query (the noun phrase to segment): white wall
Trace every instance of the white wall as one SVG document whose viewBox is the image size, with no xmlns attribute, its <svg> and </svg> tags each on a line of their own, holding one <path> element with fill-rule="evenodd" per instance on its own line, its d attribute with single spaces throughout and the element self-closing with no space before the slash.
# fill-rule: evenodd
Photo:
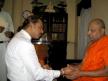
<svg viewBox="0 0 108 81">
<path fill-rule="evenodd" d="M 92 0 L 92 12 L 93 18 L 102 18 L 104 21 L 106 25 L 106 32 L 108 35 L 108 0 Z"/>
</svg>

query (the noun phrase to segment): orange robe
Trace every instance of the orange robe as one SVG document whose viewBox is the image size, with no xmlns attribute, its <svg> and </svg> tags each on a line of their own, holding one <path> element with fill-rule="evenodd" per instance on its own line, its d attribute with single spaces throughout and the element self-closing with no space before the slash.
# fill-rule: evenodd
<svg viewBox="0 0 108 81">
<path fill-rule="evenodd" d="M 95 42 L 90 44 L 87 49 L 85 55 L 85 57 L 84 58 L 80 69 L 83 71 L 93 71 L 101 69 L 105 67 L 106 66 L 108 66 L 108 36 L 103 36 L 102 38 Z M 75 80 L 73 81 L 108 81 L 108 77 L 81 77 Z"/>
</svg>

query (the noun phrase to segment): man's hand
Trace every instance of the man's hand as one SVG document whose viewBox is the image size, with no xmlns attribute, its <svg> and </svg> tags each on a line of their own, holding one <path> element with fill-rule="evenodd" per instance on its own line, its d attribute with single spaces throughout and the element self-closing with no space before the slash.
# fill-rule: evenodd
<svg viewBox="0 0 108 81">
<path fill-rule="evenodd" d="M 2 33 L 4 31 L 5 27 L 0 26 L 0 33 Z"/>
</svg>

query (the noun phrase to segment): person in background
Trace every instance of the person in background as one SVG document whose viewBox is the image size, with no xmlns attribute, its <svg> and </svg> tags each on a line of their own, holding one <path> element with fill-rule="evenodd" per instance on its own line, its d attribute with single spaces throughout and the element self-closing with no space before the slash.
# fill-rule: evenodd
<svg viewBox="0 0 108 81">
<path fill-rule="evenodd" d="M 72 66 L 70 65 L 71 70 L 72 70 L 74 71 L 69 74 L 64 76 L 68 77 L 67 78 L 72 80 L 73 81 L 108 81 L 108 37 L 105 33 L 105 25 L 103 20 L 98 18 L 97 18 L 93 20 L 89 23 L 88 31 L 88 35 L 90 39 L 90 41 L 87 47 L 85 54 L 85 56 L 81 64 L 76 66 Z M 64 70 L 68 70 L 70 68 L 64 68 Z M 74 79 L 76 80 L 73 80 Z"/>
<path fill-rule="evenodd" d="M 27 17 L 24 22 L 22 26 L 22 29 L 17 33 L 14 36 L 9 43 L 7 47 L 6 54 L 5 58 L 7 67 L 7 76 L 10 81 L 51 81 L 55 78 L 59 77 L 59 76 L 64 74 L 68 74 L 69 71 L 65 71 L 65 73 L 62 69 L 60 70 L 49 70 L 45 68 L 43 68 L 39 62 L 36 52 L 35 48 L 31 41 L 32 38 L 37 39 L 43 34 L 43 24 L 40 18 L 41 17 L 39 17 L 35 15 L 30 15 L 32 16 Z"/>
<path fill-rule="evenodd" d="M 7 47 L 8 42 L 13 35 L 14 30 L 13 25 L 13 23 L 10 15 L 6 12 L 2 10 L 2 9 L 4 5 L 5 0 L 0 0 L 0 81 L 6 81 L 7 80 L 6 73 L 5 57 L 6 45 Z"/>
</svg>

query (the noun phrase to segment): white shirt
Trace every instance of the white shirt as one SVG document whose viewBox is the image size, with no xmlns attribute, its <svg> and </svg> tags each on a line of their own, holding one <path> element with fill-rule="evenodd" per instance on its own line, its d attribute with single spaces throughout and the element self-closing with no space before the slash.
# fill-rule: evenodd
<svg viewBox="0 0 108 81">
<path fill-rule="evenodd" d="M 1 33 L 0 34 L 0 41 L 9 41 L 9 38 L 5 36 L 5 32 L 8 31 L 14 32 L 13 24 L 11 16 L 6 12 L 4 11 L 0 11 L 0 26 L 1 26 L 5 27 L 4 31 Z"/>
<path fill-rule="evenodd" d="M 22 30 L 20 32 L 16 34 L 12 40 L 10 42 L 7 47 L 6 55 L 5 60 L 6 58 L 6 62 L 8 73 L 7 75 L 10 80 L 13 81 L 40 81 L 38 80 L 44 81 L 42 80 L 47 81 L 51 81 L 55 78 L 59 77 L 60 75 L 60 71 L 56 70 L 51 70 L 43 69 L 40 64 L 37 57 L 36 51 L 33 44 L 31 42 L 31 38 L 30 36 L 26 31 Z"/>
</svg>

